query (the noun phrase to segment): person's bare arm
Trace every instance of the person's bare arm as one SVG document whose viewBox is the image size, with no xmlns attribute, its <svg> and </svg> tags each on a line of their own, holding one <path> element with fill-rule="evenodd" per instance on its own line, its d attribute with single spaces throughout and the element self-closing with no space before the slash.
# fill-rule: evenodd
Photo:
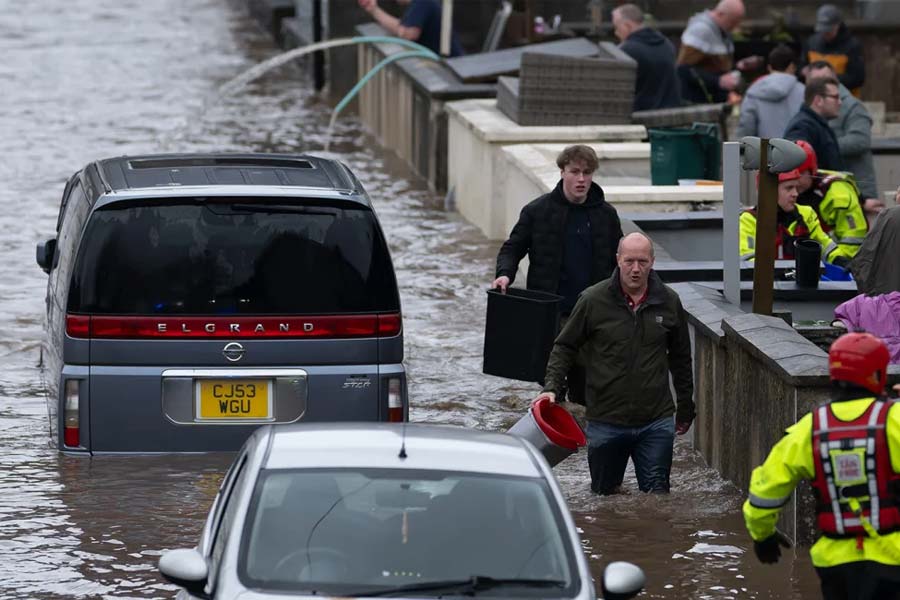
<svg viewBox="0 0 900 600">
<path fill-rule="evenodd" d="M 391 34 L 401 38 L 413 41 L 418 40 L 421 35 L 421 28 L 417 27 L 404 27 L 400 19 L 389 14 L 379 7 L 376 0 L 358 0 L 360 6 L 370 14 L 375 21 Z"/>
</svg>

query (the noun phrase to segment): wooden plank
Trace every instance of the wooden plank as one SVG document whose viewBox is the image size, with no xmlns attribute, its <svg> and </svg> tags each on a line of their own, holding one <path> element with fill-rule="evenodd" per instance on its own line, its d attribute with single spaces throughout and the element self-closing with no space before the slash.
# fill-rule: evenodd
<svg viewBox="0 0 900 600">
<path fill-rule="evenodd" d="M 533 44 L 514 48 L 509 48 L 493 52 L 469 55 L 453 58 L 446 60 L 446 65 L 465 83 L 493 80 L 502 75 L 510 75 L 518 73 L 522 54 L 530 52 L 581 57 L 596 56 L 599 52 L 598 45 L 585 38 L 578 38 Z"/>
</svg>

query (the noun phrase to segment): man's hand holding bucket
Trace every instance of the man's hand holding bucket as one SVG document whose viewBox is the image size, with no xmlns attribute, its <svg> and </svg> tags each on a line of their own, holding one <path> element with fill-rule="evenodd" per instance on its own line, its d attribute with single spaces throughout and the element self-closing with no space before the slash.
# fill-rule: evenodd
<svg viewBox="0 0 900 600">
<path fill-rule="evenodd" d="M 556 394 L 553 392 L 543 392 L 536 396 L 533 402 L 536 402 L 545 399 L 552 403 L 556 403 Z"/>
</svg>

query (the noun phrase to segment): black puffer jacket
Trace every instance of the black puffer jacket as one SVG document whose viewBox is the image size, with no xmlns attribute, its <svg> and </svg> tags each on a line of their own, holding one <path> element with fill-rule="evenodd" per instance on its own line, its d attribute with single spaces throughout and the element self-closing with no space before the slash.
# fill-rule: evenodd
<svg viewBox="0 0 900 600">
<path fill-rule="evenodd" d="M 566 221 L 571 204 L 564 198 L 561 180 L 553 191 L 532 201 L 522 209 L 520 216 L 509 237 L 500 249 L 497 260 L 496 277 L 505 276 L 513 282 L 521 259 L 527 254 L 530 262 L 526 285 L 527 289 L 557 293 L 564 256 Z M 592 183 L 584 206 L 588 211 L 591 229 L 592 249 L 592 263 L 590 267 L 590 284 L 601 281 L 609 277 L 615 267 L 615 256 L 619 240 L 622 236 L 621 226 L 616 210 L 605 201 L 603 191 L 597 183 Z"/>
</svg>

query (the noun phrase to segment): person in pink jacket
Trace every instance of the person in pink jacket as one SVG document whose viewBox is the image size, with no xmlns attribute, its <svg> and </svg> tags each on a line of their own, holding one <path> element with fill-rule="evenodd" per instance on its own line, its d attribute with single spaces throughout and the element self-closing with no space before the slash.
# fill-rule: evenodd
<svg viewBox="0 0 900 600">
<path fill-rule="evenodd" d="M 835 308 L 835 318 L 841 321 L 849 331 L 863 330 L 882 339 L 889 349 L 891 357 L 890 364 L 900 364 L 900 292 L 891 292 L 874 296 L 859 295 L 841 304 Z"/>
</svg>

